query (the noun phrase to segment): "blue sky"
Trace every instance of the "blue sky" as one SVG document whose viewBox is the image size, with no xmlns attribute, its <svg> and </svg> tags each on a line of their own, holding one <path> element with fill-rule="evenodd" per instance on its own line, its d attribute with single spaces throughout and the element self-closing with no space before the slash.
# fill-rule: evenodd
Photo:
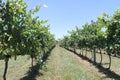
<svg viewBox="0 0 120 80">
<path fill-rule="evenodd" d="M 41 5 L 41 9 L 40 10 L 36 15 L 38 15 L 40 18 L 40 20 L 47 19 L 48 19 L 48 24 L 50 24 L 50 32 L 55 35 L 55 37 L 56 39 L 61 38 L 64 36 L 62 35 L 67 35 L 68 33 L 67 34 L 68 29 L 70 32 L 73 28 L 74 30 L 76 25 L 77 26 L 81 28 L 83 24 L 87 23 L 85 22 L 90 22 L 91 20 L 95 20 L 97 16 L 101 16 L 103 12 L 108 13 L 106 14 L 112 15 L 114 13 L 115 9 L 120 8 L 120 1 L 118 0 L 25 0 L 26 3 L 27 1 L 28 8 L 31 9 L 35 7 L 35 5 L 39 4 Z"/>
</svg>

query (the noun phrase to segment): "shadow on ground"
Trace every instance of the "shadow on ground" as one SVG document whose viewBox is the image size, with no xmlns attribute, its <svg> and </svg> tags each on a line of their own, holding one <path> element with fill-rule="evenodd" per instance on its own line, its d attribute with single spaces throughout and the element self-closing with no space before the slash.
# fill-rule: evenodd
<svg viewBox="0 0 120 80">
<path fill-rule="evenodd" d="M 40 70 L 38 69 L 42 68 L 42 63 L 38 63 L 40 62 L 36 63 L 37 64 L 32 67 L 30 67 L 29 71 L 25 74 L 28 74 L 19 80 L 36 80 L 36 77 L 42 75 L 44 75 L 38 71 Z"/>
<path fill-rule="evenodd" d="M 100 72 L 106 75 L 107 76 L 101 77 L 102 80 L 106 78 L 111 78 L 113 80 L 120 80 L 120 75 L 115 73 L 116 72 L 112 71 L 111 70 L 106 68 L 102 66 L 98 63 L 93 63 L 95 62 L 90 59 L 84 56 L 73 51 L 69 50 L 70 51 L 77 55 L 78 56 L 82 59 L 87 61 L 96 67 L 99 71 Z M 67 48 L 67 50 L 68 50 L 68 49 Z"/>
<path fill-rule="evenodd" d="M 43 62 L 37 62 L 35 66 L 34 64 L 34 66 L 29 68 L 29 71 L 25 74 L 27 75 L 20 79 L 21 80 L 36 80 L 37 75 L 38 76 L 42 76 L 43 75 L 40 71 L 40 69 L 42 69 L 43 64 L 44 66 L 44 61 L 45 63 L 48 58 L 49 54 L 48 52 L 47 55 L 43 56 L 43 59 L 42 57 Z"/>
</svg>

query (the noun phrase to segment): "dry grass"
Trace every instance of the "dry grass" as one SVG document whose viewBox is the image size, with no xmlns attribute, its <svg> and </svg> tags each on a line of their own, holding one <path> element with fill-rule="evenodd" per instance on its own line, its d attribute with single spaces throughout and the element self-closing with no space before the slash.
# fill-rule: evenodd
<svg viewBox="0 0 120 80">
<path fill-rule="evenodd" d="M 103 77 L 105 77 L 105 75 L 97 71 L 99 70 L 97 69 L 92 65 L 88 62 L 84 60 L 83 60 L 76 55 L 75 55 L 72 53 L 64 49 L 57 46 L 53 51 L 51 55 L 47 61 L 45 65 L 46 67 L 45 69 L 43 68 L 44 69 L 40 71 L 44 74 L 36 79 L 39 80 L 103 80 L 103 79 L 104 78 L 104 79 L 105 80 L 110 80 L 110 78 L 105 78 Z"/>
<path fill-rule="evenodd" d="M 15 62 L 14 58 L 10 59 L 9 62 L 7 76 L 7 80 L 18 80 L 25 75 L 25 74 L 29 68 L 30 66 L 30 59 L 29 61 L 28 56 L 19 56 Z M 2 60 L 0 60 L 0 80 L 2 80 L 2 76 L 4 71 L 4 61 Z"/>
<path fill-rule="evenodd" d="M 110 76 L 106 76 L 106 74 L 101 73 L 97 68 L 88 62 L 79 57 L 71 52 L 68 51 L 64 49 L 57 46 L 52 52 L 48 58 L 48 60 L 47 61 L 43 63 L 42 69 L 40 68 L 40 64 L 36 64 L 34 67 L 36 71 L 37 72 L 31 71 L 29 67 L 31 67 L 30 63 L 30 59 L 28 59 L 28 56 L 19 56 L 17 60 L 15 61 L 14 59 L 10 59 L 9 64 L 9 66 L 7 76 L 7 80 L 112 80 L 112 79 L 108 77 Z M 113 63 L 112 64 L 112 69 L 117 71 L 115 72 L 119 74 L 119 70 L 120 64 L 117 64 L 120 62 L 118 58 L 115 58 Z M 4 67 L 4 61 L 0 60 L 0 80 L 2 80 L 2 78 Z M 103 61 L 106 62 L 107 62 L 107 56 L 103 56 L 105 57 Z M 97 60 L 99 63 L 99 55 L 97 55 Z M 86 55 L 90 58 L 90 54 Z"/>
<path fill-rule="evenodd" d="M 111 59 L 112 57 L 111 69 L 110 70 L 115 72 L 116 74 L 120 75 L 120 58 L 114 57 L 112 55 Z M 102 66 L 105 68 L 108 68 L 109 62 L 109 58 L 107 54 L 102 54 L 103 58 L 102 62 Z M 97 63 L 100 63 L 100 54 L 98 53 L 96 53 L 96 59 Z M 90 60 L 91 58 L 93 53 L 89 52 L 87 52 L 87 56 Z M 80 53 L 80 50 L 77 50 L 78 53 Z M 86 51 L 83 51 L 84 53 L 85 56 Z"/>
</svg>

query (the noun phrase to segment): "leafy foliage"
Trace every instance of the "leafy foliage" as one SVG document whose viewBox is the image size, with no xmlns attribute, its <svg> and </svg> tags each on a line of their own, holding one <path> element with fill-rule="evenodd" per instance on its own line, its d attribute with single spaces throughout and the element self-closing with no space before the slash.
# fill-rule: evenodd
<svg viewBox="0 0 120 80">
<path fill-rule="evenodd" d="M 42 56 L 41 57 L 51 50 L 55 45 L 55 42 L 54 35 L 53 35 L 49 32 L 49 28 L 48 26 L 44 26 L 45 23 L 47 23 L 47 20 L 39 20 L 39 17 L 33 17 L 32 15 L 39 11 L 40 7 L 41 6 L 36 6 L 36 8 L 31 10 L 27 11 L 27 6 L 25 2 L 22 1 L 24 0 L 7 0 L 4 2 L 3 2 L 0 0 L 0 59 L 7 60 L 6 65 L 7 66 L 7 64 L 10 57 L 14 56 L 15 58 L 15 60 L 18 55 L 30 55 L 31 58 L 38 58 L 36 57 L 42 54 Z M 6 66 L 6 71 L 7 69 L 7 67 Z M 43 58 L 39 58 L 41 59 Z M 45 53 L 42 53 L 43 52 Z"/>
<path fill-rule="evenodd" d="M 115 55 L 120 53 L 120 9 L 118 9 L 114 12 L 113 16 L 110 16 L 105 13 L 102 14 L 104 15 L 97 17 L 97 21 L 91 21 L 91 23 L 85 23 L 82 27 L 84 28 L 82 29 L 78 29 L 80 28 L 76 27 L 76 30 L 73 30 L 70 32 L 69 33 L 70 36 L 65 36 L 60 42 L 60 46 L 64 47 L 68 49 L 69 48 L 73 48 L 78 49 L 76 48 L 83 49 L 90 49 L 94 51 L 93 49 L 102 50 L 100 49 L 105 50 L 106 50 L 106 51 L 109 56 L 110 64 L 111 62 L 110 54 L 111 56 L 111 54 L 115 54 Z M 102 57 L 102 54 L 101 55 Z M 109 67 L 110 69 L 110 66 Z"/>
</svg>

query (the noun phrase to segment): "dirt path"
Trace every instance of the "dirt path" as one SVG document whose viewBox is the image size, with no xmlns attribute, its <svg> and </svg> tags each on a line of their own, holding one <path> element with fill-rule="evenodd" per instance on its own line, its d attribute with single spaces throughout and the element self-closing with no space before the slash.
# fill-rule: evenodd
<svg viewBox="0 0 120 80">
<path fill-rule="evenodd" d="M 58 45 L 52 52 L 47 61 L 45 64 L 45 65 L 42 70 L 39 71 L 44 75 L 37 77 L 37 80 L 112 80 L 108 78 L 103 74 L 97 71 L 99 70 L 96 68 L 88 62 L 84 60 L 81 59 L 81 58 L 74 54 L 64 49 L 59 47 Z"/>
</svg>

